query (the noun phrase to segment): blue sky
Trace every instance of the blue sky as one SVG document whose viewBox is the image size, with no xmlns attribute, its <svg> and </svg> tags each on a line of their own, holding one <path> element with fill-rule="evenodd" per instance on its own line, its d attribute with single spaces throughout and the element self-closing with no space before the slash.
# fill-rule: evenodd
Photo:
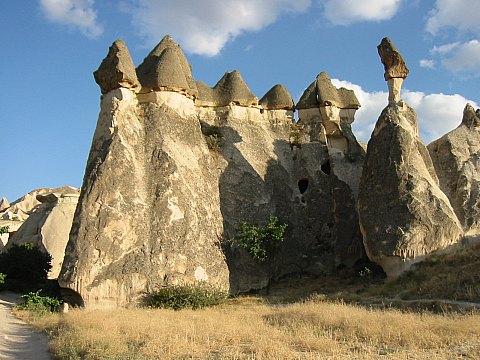
<svg viewBox="0 0 480 360">
<path fill-rule="evenodd" d="M 336 84 L 354 89 L 362 105 L 356 116 L 354 131 L 360 140 L 367 142 L 380 112 L 387 102 L 387 89 L 376 47 L 384 36 L 389 36 L 403 55 L 411 73 L 404 83 L 403 98 L 417 110 L 422 139 L 427 143 L 456 127 L 461 121 L 463 107 L 469 102 L 476 107 L 480 102 L 478 87 L 480 66 L 480 0 L 182 0 L 28 0 L 24 1 L 3 1 L 0 8 L 0 33 L 2 48 L 0 63 L 2 86 L 0 100 L 1 148 L 4 161 L 0 178 L 0 197 L 5 196 L 11 201 L 36 188 L 68 185 L 80 187 L 99 110 L 100 91 L 92 76 L 114 40 L 121 37 L 126 43 L 137 66 L 164 34 L 170 34 L 181 45 L 193 67 L 194 77 L 213 86 L 226 71 L 238 69 L 251 89 L 259 98 L 276 83 L 284 84 L 296 100 L 320 71 L 326 71 Z"/>
</svg>

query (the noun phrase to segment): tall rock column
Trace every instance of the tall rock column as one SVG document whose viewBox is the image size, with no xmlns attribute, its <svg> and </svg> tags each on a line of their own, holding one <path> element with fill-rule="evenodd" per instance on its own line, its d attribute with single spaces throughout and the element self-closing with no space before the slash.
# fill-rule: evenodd
<svg viewBox="0 0 480 360">
<path fill-rule="evenodd" d="M 406 103 L 396 97 L 401 89 L 397 88 L 391 96 L 394 101 L 390 101 L 379 117 L 369 143 L 359 189 L 358 206 L 361 229 L 367 254 L 371 260 L 379 264 L 390 278 L 394 278 L 407 269 L 415 262 L 422 260 L 427 255 L 456 243 L 462 235 L 462 229 L 446 195 L 442 192 L 428 151 L 418 136 L 418 123 L 415 111 Z M 387 74 L 386 80 L 390 81 L 394 75 L 399 74 L 405 77 L 408 72 L 400 55 L 389 39 L 383 39 L 379 47 L 379 52 Z"/>
<path fill-rule="evenodd" d="M 228 290 L 228 270 L 220 245 L 222 225 L 217 184 L 219 179 L 212 173 L 208 148 L 203 139 L 199 122 L 195 114 L 193 99 L 196 93 L 188 64 L 181 49 L 167 36 L 147 57 L 137 71 L 123 42 L 116 41 L 94 76 L 102 91 L 101 109 L 90 152 L 80 196 L 73 223 L 59 280 L 61 286 L 76 291 L 87 307 L 110 307 L 135 305 L 145 293 L 167 284 L 189 283 L 205 281 Z M 138 81 L 136 72 L 143 74 Z"/>
</svg>

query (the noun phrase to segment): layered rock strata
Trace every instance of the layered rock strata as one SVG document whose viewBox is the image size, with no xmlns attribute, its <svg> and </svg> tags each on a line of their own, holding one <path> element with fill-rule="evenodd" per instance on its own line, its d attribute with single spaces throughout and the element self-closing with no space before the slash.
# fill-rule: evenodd
<svg viewBox="0 0 480 360">
<path fill-rule="evenodd" d="M 474 236 L 480 234 L 480 113 L 480 109 L 475 110 L 471 105 L 467 104 L 464 110 L 462 122 L 458 127 L 427 146 L 440 182 L 440 187 L 447 196 L 467 236 Z"/>
<path fill-rule="evenodd" d="M 368 144 L 368 148 L 360 184 L 358 203 L 360 222 L 365 248 L 370 259 L 380 265 L 390 278 L 394 278 L 427 255 L 455 244 L 462 235 L 462 229 L 446 195 L 442 191 L 429 154 L 418 135 L 418 123 L 416 113 L 406 102 L 394 100 L 382 111 Z M 381 53 L 382 62 L 386 64 L 386 74 L 406 76 L 405 66 L 401 65 L 397 68 L 398 55 L 393 54 L 389 61 L 386 55 Z"/>
<path fill-rule="evenodd" d="M 206 281 L 233 293 L 263 288 L 273 279 L 293 273 L 323 274 L 334 271 L 337 266 L 353 264 L 362 257 L 363 250 L 354 207 L 363 151 L 354 138 L 350 128 L 358 101 L 352 92 L 345 89 L 318 97 L 316 113 L 324 112 L 328 100 L 334 104 L 333 116 L 306 121 L 312 129 L 328 126 L 320 135 L 294 124 L 292 97 L 282 85 L 274 86 L 260 101 L 250 90 L 238 71 L 227 72 L 213 88 L 192 79 L 190 68 L 179 46 L 166 36 L 136 70 L 142 89 L 138 92 L 130 86 L 113 89 L 102 96 L 101 108 L 63 266 L 59 279 L 60 285 L 78 292 L 87 306 L 98 307 L 123 306 L 136 303 L 141 295 L 162 285 Z M 245 251 L 231 246 L 228 240 L 236 236 L 241 223 L 263 225 L 271 214 L 288 224 L 286 238 L 275 257 L 264 263 L 255 262 Z"/>
</svg>

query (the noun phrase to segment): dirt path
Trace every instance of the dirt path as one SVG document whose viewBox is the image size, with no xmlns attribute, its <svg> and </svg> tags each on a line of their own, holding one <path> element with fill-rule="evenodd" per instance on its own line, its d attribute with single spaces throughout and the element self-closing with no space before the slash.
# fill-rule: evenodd
<svg viewBox="0 0 480 360">
<path fill-rule="evenodd" d="M 0 359 L 9 359 L 28 360 L 32 359 L 39 360 L 47 360 L 51 359 L 47 349 L 48 347 L 48 337 L 44 334 L 34 332 L 31 327 L 15 317 L 10 311 L 18 298 L 18 295 L 8 292 L 0 292 Z"/>
</svg>

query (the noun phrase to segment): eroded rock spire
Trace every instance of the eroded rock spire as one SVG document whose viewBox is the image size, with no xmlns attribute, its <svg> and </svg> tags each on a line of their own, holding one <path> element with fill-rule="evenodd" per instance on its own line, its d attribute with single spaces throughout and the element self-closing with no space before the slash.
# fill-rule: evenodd
<svg viewBox="0 0 480 360">
<path fill-rule="evenodd" d="M 403 58 L 395 46 L 389 38 L 385 37 L 377 47 L 380 57 L 385 69 L 384 78 L 388 82 L 389 94 L 389 103 L 395 103 L 400 101 L 401 87 L 404 79 L 408 76 L 409 70 L 407 67 Z"/>
</svg>

